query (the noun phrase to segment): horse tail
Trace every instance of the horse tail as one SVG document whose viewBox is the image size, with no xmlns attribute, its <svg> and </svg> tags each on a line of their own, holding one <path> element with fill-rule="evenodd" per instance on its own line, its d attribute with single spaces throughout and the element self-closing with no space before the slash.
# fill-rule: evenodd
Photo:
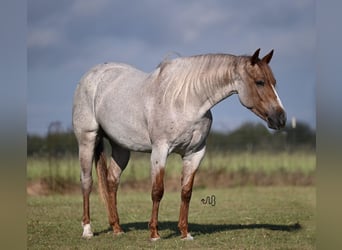
<svg viewBox="0 0 342 250">
<path fill-rule="evenodd" d="M 98 189 L 101 199 L 108 208 L 109 195 L 107 178 L 108 172 L 106 161 L 106 156 L 104 150 L 103 139 L 101 138 L 99 142 L 95 148 L 94 156 L 95 160 L 95 165 L 98 181 Z"/>
</svg>

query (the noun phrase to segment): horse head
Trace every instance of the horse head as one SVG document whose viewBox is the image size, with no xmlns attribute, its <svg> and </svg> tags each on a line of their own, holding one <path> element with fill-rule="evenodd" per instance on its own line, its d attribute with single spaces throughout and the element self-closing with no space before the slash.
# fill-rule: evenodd
<svg viewBox="0 0 342 250">
<path fill-rule="evenodd" d="M 262 119 L 266 121 L 269 128 L 275 129 L 279 129 L 284 127 L 286 123 L 286 113 L 279 97 L 275 89 L 276 82 L 269 64 L 273 55 L 273 49 L 261 59 L 259 59 L 260 48 L 250 57 L 247 57 L 246 62 L 240 70 L 240 84 L 238 84 L 237 91 L 240 101 L 245 107 L 249 109 Z"/>
</svg>

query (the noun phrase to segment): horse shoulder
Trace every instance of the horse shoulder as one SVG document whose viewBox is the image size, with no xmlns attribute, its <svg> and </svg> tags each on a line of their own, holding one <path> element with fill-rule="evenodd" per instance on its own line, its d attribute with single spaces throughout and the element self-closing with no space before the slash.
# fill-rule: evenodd
<svg viewBox="0 0 342 250">
<path fill-rule="evenodd" d="M 169 124 L 165 124 L 165 129 L 163 130 L 165 135 L 169 140 L 170 146 L 170 150 L 181 154 L 185 154 L 186 152 L 193 151 L 202 146 L 206 139 L 209 133 L 211 127 L 212 119 L 210 111 L 208 111 L 205 115 L 199 119 L 188 121 L 190 120 L 181 119 L 172 121 L 171 120 Z"/>
</svg>

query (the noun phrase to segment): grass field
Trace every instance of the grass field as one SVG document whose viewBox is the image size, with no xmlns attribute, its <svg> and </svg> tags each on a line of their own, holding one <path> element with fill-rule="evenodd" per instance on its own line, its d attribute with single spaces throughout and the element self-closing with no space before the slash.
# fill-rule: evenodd
<svg viewBox="0 0 342 250">
<path fill-rule="evenodd" d="M 82 239 L 81 216 L 82 199 L 80 195 L 28 196 L 27 201 L 28 205 L 27 242 L 28 249 L 191 249 L 315 249 L 316 239 L 316 228 L 315 219 L 316 197 L 314 187 L 260 187 L 250 186 L 246 187 L 219 189 L 195 189 L 193 195 L 190 207 L 189 220 L 189 229 L 194 237 L 194 241 L 181 241 L 177 227 L 180 196 L 179 192 L 166 192 L 161 204 L 159 218 L 159 226 L 162 239 L 153 243 L 148 240 L 149 234 L 148 225 L 151 209 L 150 192 L 125 191 L 119 192 L 118 197 L 118 208 L 122 226 L 126 233 L 120 236 L 115 236 L 109 231 L 105 209 L 97 194 L 91 195 L 91 210 L 92 226 L 96 236 L 89 240 Z M 202 204 L 201 199 L 209 195 L 216 195 L 216 206 Z"/>
<path fill-rule="evenodd" d="M 315 222 L 316 198 L 314 180 L 316 164 L 315 152 L 284 152 L 272 154 L 267 152 L 251 153 L 233 153 L 221 154 L 208 152 L 204 159 L 196 176 L 189 216 L 189 229 L 196 240 L 181 242 L 177 226 L 180 202 L 180 187 L 181 161 L 178 155 L 171 155 L 167 163 L 165 181 L 165 193 L 160 207 L 159 226 L 162 239 L 154 243 L 149 242 L 148 224 L 152 205 L 150 195 L 151 188 L 150 177 L 149 154 L 133 154 L 130 162 L 122 176 L 118 197 L 118 208 L 122 226 L 126 233 L 120 236 L 114 237 L 108 227 L 106 211 L 96 191 L 97 178 L 94 174 L 94 190 L 91 196 L 91 210 L 92 226 L 96 236 L 87 241 L 81 238 L 82 230 L 81 226 L 82 200 L 79 181 L 80 169 L 77 157 L 61 158 L 27 158 L 28 198 L 27 245 L 29 249 L 232 249 L 315 249 L 316 241 L 316 226 Z M 215 206 L 205 205 L 200 200 L 214 194 L 216 198 Z"/>
</svg>

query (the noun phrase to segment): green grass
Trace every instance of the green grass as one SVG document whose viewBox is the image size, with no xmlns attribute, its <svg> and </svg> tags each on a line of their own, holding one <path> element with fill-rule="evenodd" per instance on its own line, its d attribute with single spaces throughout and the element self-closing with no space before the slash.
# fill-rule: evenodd
<svg viewBox="0 0 342 250">
<path fill-rule="evenodd" d="M 292 153 L 284 152 L 272 154 L 267 152 L 255 153 L 231 153 L 227 152 L 226 154 L 214 153 L 207 153 L 201 164 L 200 169 L 204 171 L 236 172 L 242 169 L 249 172 L 260 172 L 270 173 L 282 170 L 289 172 L 300 172 L 304 174 L 310 174 L 315 171 L 316 159 L 314 152 L 298 152 Z M 54 159 L 49 162 L 48 159 L 40 158 L 28 158 L 27 163 L 27 177 L 29 181 L 33 181 L 43 178 L 49 178 L 52 176 L 58 177 L 71 182 L 79 183 L 79 179 L 80 169 L 78 159 L 75 157 Z M 122 181 L 131 180 L 144 180 L 150 178 L 150 165 L 149 154 L 143 154 L 134 154 L 122 176 Z M 168 176 L 176 177 L 180 176 L 182 164 L 179 156 L 173 154 L 168 157 L 166 171 Z"/>
<path fill-rule="evenodd" d="M 315 211 L 316 205 L 315 187 L 242 187 L 244 188 L 220 189 L 202 189 L 194 190 L 189 212 L 189 229 L 195 239 L 194 241 L 181 241 L 177 227 L 179 208 L 180 192 L 166 192 L 160 206 L 159 221 L 160 232 L 162 239 L 154 243 L 149 242 L 148 223 L 152 207 L 149 192 L 118 192 L 118 208 L 122 227 L 126 233 L 120 236 L 114 236 L 108 230 L 107 218 L 104 206 L 96 194 L 91 196 L 91 210 L 92 226 L 96 236 L 89 240 L 82 239 L 81 216 L 82 200 L 80 195 L 28 196 L 28 201 L 27 245 L 29 249 L 183 249 L 315 249 L 316 239 Z M 200 200 L 208 195 L 216 195 L 216 206 L 203 205 Z"/>
</svg>

